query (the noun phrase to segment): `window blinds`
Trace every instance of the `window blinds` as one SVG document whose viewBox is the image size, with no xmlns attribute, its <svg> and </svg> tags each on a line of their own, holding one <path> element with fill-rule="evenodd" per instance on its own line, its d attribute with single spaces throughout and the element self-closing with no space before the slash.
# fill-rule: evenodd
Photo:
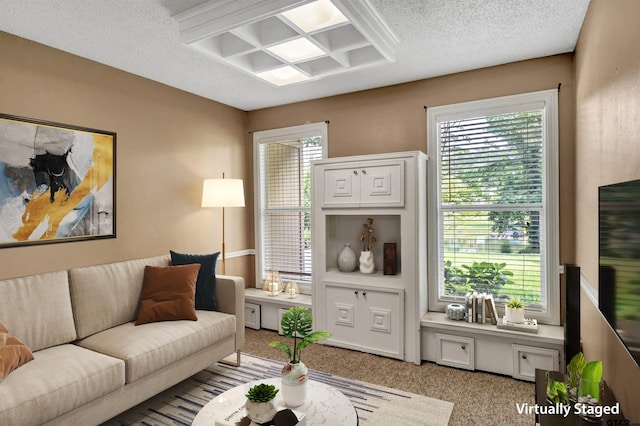
<svg viewBox="0 0 640 426">
<path fill-rule="evenodd" d="M 262 193 L 262 207 L 264 269 L 279 271 L 282 278 L 311 282 L 311 230 L 310 226 L 311 202 L 311 161 L 321 159 L 323 154 L 321 137 L 312 137 L 300 140 L 271 142 L 262 144 L 260 150 Z"/>
<path fill-rule="evenodd" d="M 542 283 L 544 279 L 544 231 L 544 152 L 543 109 L 521 112 L 475 117 L 439 123 L 439 187 L 440 195 L 439 216 L 441 280 L 440 294 L 447 296 L 462 296 L 470 290 L 491 293 L 496 297 L 505 296 L 522 298 L 528 304 L 540 304 L 544 295 Z"/>
</svg>

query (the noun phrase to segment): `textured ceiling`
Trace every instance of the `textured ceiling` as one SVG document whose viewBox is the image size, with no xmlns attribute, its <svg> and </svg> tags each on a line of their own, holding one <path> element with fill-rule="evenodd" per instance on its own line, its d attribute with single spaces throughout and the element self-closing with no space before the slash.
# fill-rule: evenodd
<svg viewBox="0 0 640 426">
<path fill-rule="evenodd" d="M 0 30 L 62 50 L 214 100 L 245 110 L 250 110 L 378 87 L 501 64 L 573 51 L 590 0 L 369 0 L 401 41 L 396 47 L 396 61 L 391 64 L 284 87 L 275 87 L 180 43 L 178 24 L 171 16 L 205 2 L 196 0 L 0 0 Z"/>
</svg>

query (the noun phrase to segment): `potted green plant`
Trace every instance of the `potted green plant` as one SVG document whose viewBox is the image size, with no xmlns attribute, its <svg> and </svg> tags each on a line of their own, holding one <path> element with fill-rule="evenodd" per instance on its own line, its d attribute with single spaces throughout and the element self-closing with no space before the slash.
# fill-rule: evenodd
<svg viewBox="0 0 640 426">
<path fill-rule="evenodd" d="M 253 422 L 259 424 L 270 422 L 274 417 L 278 410 L 274 403 L 274 400 L 279 391 L 276 386 L 263 383 L 261 383 L 251 387 L 245 395 L 247 399 L 245 406 L 248 418 Z"/>
<path fill-rule="evenodd" d="M 284 403 L 291 407 L 295 407 L 302 404 L 306 398 L 306 386 L 308 369 L 300 359 L 302 349 L 313 343 L 330 337 L 332 335 L 327 331 L 312 331 L 312 324 L 313 319 L 310 311 L 306 307 L 300 306 L 295 306 L 286 311 L 283 315 L 281 320 L 282 336 L 293 339 L 293 344 L 291 347 L 283 342 L 279 341 L 271 341 L 269 345 L 279 349 L 286 354 L 289 360 L 282 370 L 282 396 Z"/>
<path fill-rule="evenodd" d="M 520 299 L 516 298 L 512 298 L 506 305 L 505 310 L 505 317 L 506 321 L 513 323 L 524 323 L 524 303 Z"/>
</svg>

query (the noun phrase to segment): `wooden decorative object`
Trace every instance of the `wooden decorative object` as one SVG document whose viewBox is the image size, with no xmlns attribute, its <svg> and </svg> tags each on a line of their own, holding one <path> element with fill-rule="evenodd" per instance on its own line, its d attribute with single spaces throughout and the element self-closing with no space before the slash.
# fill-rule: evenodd
<svg viewBox="0 0 640 426">
<path fill-rule="evenodd" d="M 383 243 L 383 271 L 384 275 L 396 275 L 397 273 L 396 243 Z"/>
</svg>

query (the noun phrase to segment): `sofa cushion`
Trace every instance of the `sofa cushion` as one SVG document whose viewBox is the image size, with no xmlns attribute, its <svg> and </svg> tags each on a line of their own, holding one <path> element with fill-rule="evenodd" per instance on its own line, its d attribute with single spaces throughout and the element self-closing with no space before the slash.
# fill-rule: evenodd
<svg viewBox="0 0 640 426">
<path fill-rule="evenodd" d="M 170 251 L 172 265 L 201 264 L 196 285 L 195 304 L 195 308 L 199 310 L 218 310 L 216 298 L 216 282 L 215 269 L 218 257 L 220 252 L 209 254 L 199 255 L 178 253 L 174 251 Z"/>
<path fill-rule="evenodd" d="M 199 264 L 188 265 L 159 267 L 153 266 L 146 266 L 138 316 L 136 320 L 136 326 L 151 322 L 177 320 L 197 320 L 194 302 L 196 281 L 200 267 Z"/>
<path fill-rule="evenodd" d="M 100 332 L 77 342 L 80 346 L 124 360 L 127 384 L 135 381 L 192 354 L 227 338 L 233 338 L 235 332 L 236 322 L 235 316 L 218 312 L 197 310 L 198 321 L 177 321 L 150 323 L 137 326 L 132 322 Z"/>
<path fill-rule="evenodd" d="M 69 276 L 72 303 L 78 338 L 82 338 L 109 328 L 135 320 L 142 288 L 145 266 L 169 266 L 169 255 L 158 257 L 139 259 L 108 264 L 70 269 Z"/>
<path fill-rule="evenodd" d="M 29 348 L 24 345 L 20 340 L 15 337 L 10 335 L 7 329 L 0 320 L 0 382 L 13 370 L 14 370 L 33 359 L 33 355 Z"/>
<path fill-rule="evenodd" d="M 0 425 L 23 425 L 42 424 L 65 413 L 118 389 L 124 385 L 124 362 L 120 360 L 70 344 L 48 348 L 34 353 L 34 360 L 11 373 L 0 386 Z"/>
<path fill-rule="evenodd" d="M 0 281 L 0 318 L 13 335 L 19 337 L 22 342 L 34 352 L 52 346 L 72 342 L 76 337 L 73 314 L 70 299 L 69 284 L 66 271 L 59 271 Z"/>
</svg>

